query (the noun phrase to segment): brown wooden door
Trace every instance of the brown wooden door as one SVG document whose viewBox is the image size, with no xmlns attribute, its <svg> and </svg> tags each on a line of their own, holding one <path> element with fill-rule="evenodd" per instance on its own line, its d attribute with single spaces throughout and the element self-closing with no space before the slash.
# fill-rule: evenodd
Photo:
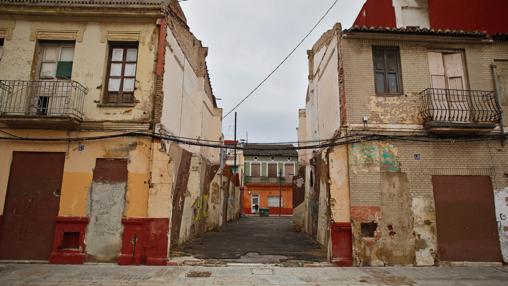
<svg viewBox="0 0 508 286">
<path fill-rule="evenodd" d="M 61 153 L 14 152 L 11 167 L 4 211 L 4 221 L 2 227 L 0 242 L 0 259 L 9 260 L 48 260 L 50 254 L 56 220 L 59 208 L 59 198 L 64 166 L 65 154 Z"/>
<path fill-rule="evenodd" d="M 495 213 L 493 193 L 490 177 L 486 176 L 433 176 L 432 181 L 436 208 L 437 232 L 439 252 L 441 261 L 486 261 L 490 262 L 501 261 L 501 255 Z"/>
</svg>

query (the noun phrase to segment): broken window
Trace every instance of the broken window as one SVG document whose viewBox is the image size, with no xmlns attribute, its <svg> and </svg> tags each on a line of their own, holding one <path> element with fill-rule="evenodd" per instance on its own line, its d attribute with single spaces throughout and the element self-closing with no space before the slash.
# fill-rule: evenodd
<svg viewBox="0 0 508 286">
<path fill-rule="evenodd" d="M 376 94 L 401 94 L 402 92 L 400 58 L 399 47 L 373 47 L 373 59 L 375 80 Z"/>
<path fill-rule="evenodd" d="M 106 89 L 104 103 L 109 104 L 130 104 L 134 103 L 134 94 L 136 73 L 138 54 L 138 42 L 133 43 L 110 43 L 108 65 L 108 70 L 106 82 Z"/>
<path fill-rule="evenodd" d="M 3 56 L 3 51 L 4 39 L 2 38 L 0 38 L 0 62 Z"/>
<path fill-rule="evenodd" d="M 38 79 L 70 79 L 72 74 L 73 61 L 74 55 L 74 42 L 63 42 L 45 41 L 40 43 L 39 55 L 38 56 L 39 61 L 38 68 L 39 66 Z"/>
<path fill-rule="evenodd" d="M 278 196 L 269 196 L 268 199 L 268 207 L 277 207 L 282 206 L 281 198 Z"/>
<path fill-rule="evenodd" d="M 361 233 L 362 237 L 375 237 L 375 233 L 377 229 L 378 224 L 374 222 L 370 222 L 368 223 L 361 223 Z"/>
</svg>

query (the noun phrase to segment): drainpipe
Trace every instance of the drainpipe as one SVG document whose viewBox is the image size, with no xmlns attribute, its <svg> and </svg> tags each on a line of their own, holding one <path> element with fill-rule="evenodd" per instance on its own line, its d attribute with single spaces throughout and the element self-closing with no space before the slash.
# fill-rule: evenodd
<svg viewBox="0 0 508 286">
<path fill-rule="evenodd" d="M 500 86 L 499 81 L 497 75 L 497 65 L 494 63 L 490 65 L 492 69 L 495 86 L 496 92 L 496 102 L 501 111 L 500 120 L 500 129 L 503 136 L 503 138 L 501 142 L 504 147 L 504 138 L 505 134 L 504 127 L 504 115 L 500 102 Z"/>
</svg>

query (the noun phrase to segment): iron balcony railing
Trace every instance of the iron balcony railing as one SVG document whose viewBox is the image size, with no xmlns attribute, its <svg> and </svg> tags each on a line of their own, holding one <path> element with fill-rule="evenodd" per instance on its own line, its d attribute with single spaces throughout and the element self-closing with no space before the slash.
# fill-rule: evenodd
<svg viewBox="0 0 508 286">
<path fill-rule="evenodd" d="M 0 116 L 60 117 L 71 117 L 79 120 L 83 120 L 83 112 L 84 98 L 87 93 L 87 88 L 75 81 L 69 80 L 37 80 L 33 81 L 17 80 L 0 80 Z"/>
<path fill-rule="evenodd" d="M 502 112 L 501 108 L 497 101 L 495 92 L 489 91 L 445 89 L 429 88 L 420 93 L 423 99 L 422 112 L 423 119 L 425 123 L 433 122 L 450 123 L 471 123 L 482 124 L 487 123 L 494 124 L 499 122 Z"/>
</svg>

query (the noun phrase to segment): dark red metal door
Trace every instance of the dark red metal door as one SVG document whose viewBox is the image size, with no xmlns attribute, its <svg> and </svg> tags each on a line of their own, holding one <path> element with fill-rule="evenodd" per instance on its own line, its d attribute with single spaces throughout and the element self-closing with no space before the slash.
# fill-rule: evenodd
<svg viewBox="0 0 508 286">
<path fill-rule="evenodd" d="M 440 260 L 445 261 L 486 261 L 490 262 L 501 261 L 501 254 L 495 212 L 492 183 L 489 176 L 433 176 L 432 181 L 436 207 L 437 233 Z"/>
<path fill-rule="evenodd" d="M 4 219 L 2 227 L 0 242 L 0 259 L 9 260 L 49 260 L 56 219 L 59 208 L 59 199 L 63 173 L 65 157 L 65 153 L 14 152 L 11 167 L 4 211 Z"/>
</svg>

